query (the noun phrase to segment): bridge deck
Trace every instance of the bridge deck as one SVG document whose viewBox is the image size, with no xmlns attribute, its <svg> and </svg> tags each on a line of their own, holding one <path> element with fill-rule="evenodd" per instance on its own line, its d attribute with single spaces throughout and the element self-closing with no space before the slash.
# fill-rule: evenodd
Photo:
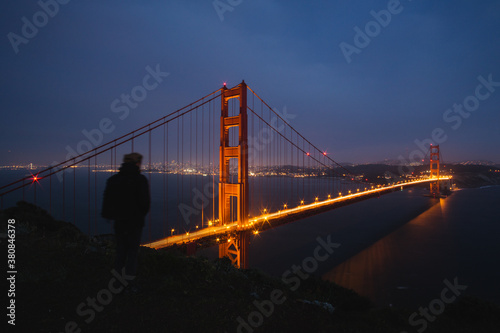
<svg viewBox="0 0 500 333">
<path fill-rule="evenodd" d="M 407 182 L 399 182 L 392 185 L 384 186 L 354 193 L 308 204 L 301 205 L 297 207 L 281 210 L 277 212 L 262 215 L 250 218 L 247 224 L 239 226 L 237 221 L 223 226 L 214 226 L 202 229 L 194 232 L 170 236 L 150 243 L 143 244 L 143 246 L 158 249 L 193 242 L 205 238 L 214 237 L 238 231 L 252 230 L 256 233 L 295 220 L 320 213 L 331 209 L 349 204 L 375 196 L 391 192 L 398 189 L 436 181 L 436 178 L 425 178 Z M 440 177 L 439 180 L 448 180 L 452 177 Z"/>
</svg>

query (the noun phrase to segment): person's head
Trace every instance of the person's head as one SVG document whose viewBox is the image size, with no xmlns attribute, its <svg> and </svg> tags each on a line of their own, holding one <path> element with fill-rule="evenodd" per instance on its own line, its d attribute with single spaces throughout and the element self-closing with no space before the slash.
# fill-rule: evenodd
<svg viewBox="0 0 500 333">
<path fill-rule="evenodd" d="M 141 154 L 133 152 L 134 153 L 126 154 L 125 154 L 123 159 L 123 163 L 129 163 L 134 164 L 138 166 L 140 166 L 142 161 L 143 156 Z"/>
</svg>

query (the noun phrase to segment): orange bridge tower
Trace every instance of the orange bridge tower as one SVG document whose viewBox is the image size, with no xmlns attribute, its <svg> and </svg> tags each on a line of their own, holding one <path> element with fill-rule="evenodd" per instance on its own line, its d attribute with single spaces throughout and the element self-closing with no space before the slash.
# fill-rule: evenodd
<svg viewBox="0 0 500 333">
<path fill-rule="evenodd" d="M 438 197 L 440 194 L 439 174 L 440 168 L 440 159 L 439 161 L 440 154 L 439 149 L 439 145 L 432 145 L 431 143 L 430 150 L 430 177 L 433 178 L 437 178 L 435 182 L 431 182 L 430 185 L 430 192 L 431 196 Z"/>
<path fill-rule="evenodd" d="M 249 192 L 248 181 L 248 143 L 247 139 L 248 135 L 247 126 L 247 86 L 243 80 L 242 83 L 231 89 L 223 87 L 221 98 L 220 143 L 220 162 L 219 167 L 220 171 L 219 186 L 219 221 L 220 225 L 224 225 L 228 223 L 237 222 L 239 227 L 247 223 L 248 215 Z M 249 236 L 248 231 L 239 231 L 236 237 L 232 238 L 228 242 L 219 245 L 219 258 L 227 256 L 236 267 L 243 268 L 248 268 L 248 257 L 247 252 L 249 244 Z M 238 98 L 240 103 L 239 114 L 235 116 L 229 116 L 228 100 Z M 233 127 L 238 127 L 239 137 L 237 146 L 234 142 L 230 147 L 230 140 L 229 130 Z M 235 178 L 231 177 L 230 171 L 230 160 L 234 159 L 231 166 L 234 170 L 234 160 L 236 160 L 238 173 L 237 178 L 237 183 L 232 182 Z"/>
</svg>

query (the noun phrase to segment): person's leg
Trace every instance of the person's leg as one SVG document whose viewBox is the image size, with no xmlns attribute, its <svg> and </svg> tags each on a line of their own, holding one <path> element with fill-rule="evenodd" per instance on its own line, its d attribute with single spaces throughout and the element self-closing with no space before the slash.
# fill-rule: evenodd
<svg viewBox="0 0 500 333">
<path fill-rule="evenodd" d="M 118 226 L 116 221 L 115 223 L 115 234 L 116 246 L 115 263 L 115 267 L 114 267 L 117 272 L 121 274 L 122 270 L 125 266 L 127 257 L 127 251 L 128 253 L 127 246 L 127 236 L 122 229 Z"/>
<path fill-rule="evenodd" d="M 137 272 L 137 264 L 138 254 L 142 233 L 142 227 L 131 230 L 127 238 L 127 247 L 126 270 L 126 274 L 130 276 L 136 276 Z"/>
</svg>

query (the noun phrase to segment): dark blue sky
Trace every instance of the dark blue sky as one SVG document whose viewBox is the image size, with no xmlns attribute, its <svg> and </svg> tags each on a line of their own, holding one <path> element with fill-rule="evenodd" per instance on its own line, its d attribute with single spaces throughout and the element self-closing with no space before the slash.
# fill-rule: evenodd
<svg viewBox="0 0 500 333">
<path fill-rule="evenodd" d="M 297 116 L 290 123 L 318 146 L 328 150 L 337 161 L 370 162 L 408 156 L 419 147 L 414 141 L 429 139 L 437 128 L 443 157 L 447 162 L 477 159 L 500 161 L 500 1 L 433 1 L 429 0 L 373 1 L 309 1 L 219 0 L 233 10 L 217 13 L 212 0 L 186 1 L 71 1 L 54 7 L 55 0 L 43 0 L 52 16 L 38 13 L 43 9 L 36 1 L 19 1 L 7 0 L 0 5 L 2 41 L 1 46 L 2 68 L 1 83 L 0 164 L 25 163 L 47 163 L 64 160 L 67 145 L 74 146 L 84 137 L 81 131 L 94 129 L 105 116 L 115 121 L 116 129 L 103 138 L 107 141 L 155 119 L 219 88 L 224 80 L 232 87 L 243 79 L 272 106 Z M 169 73 L 123 121 L 111 110 L 112 102 L 142 82 L 148 67 Z M 24 18 L 39 25 L 36 35 L 27 27 Z M 369 35 L 355 37 L 355 26 Z M 372 11 L 379 14 L 381 23 L 376 23 Z M 453 105 L 467 103 L 461 111 Z M 345 56 L 341 44 L 351 52 Z"/>
</svg>

